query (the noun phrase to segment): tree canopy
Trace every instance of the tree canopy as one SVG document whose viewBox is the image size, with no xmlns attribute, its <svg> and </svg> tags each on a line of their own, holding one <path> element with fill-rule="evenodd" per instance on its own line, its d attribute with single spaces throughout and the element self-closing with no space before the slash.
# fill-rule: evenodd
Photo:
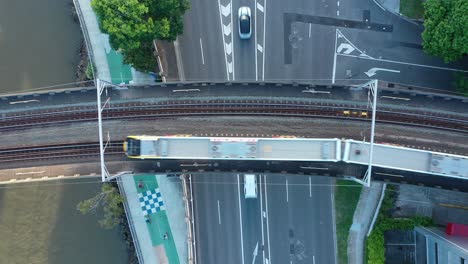
<svg viewBox="0 0 468 264">
<path fill-rule="evenodd" d="M 97 209 L 101 206 L 103 207 L 104 216 L 103 219 L 99 220 L 99 224 L 106 229 L 111 229 L 120 223 L 120 219 L 124 213 L 123 204 L 124 199 L 116 188 L 108 183 L 104 183 L 101 188 L 101 192 L 95 196 L 89 199 L 80 202 L 77 206 L 77 210 L 79 210 L 82 214 L 95 213 Z"/>
<path fill-rule="evenodd" d="M 422 34 L 424 50 L 430 54 L 443 58 L 446 63 L 451 62 L 461 58 L 468 53 L 468 1 L 464 0 L 427 0 L 424 4 L 425 9 L 424 22 L 425 29 Z"/>
<path fill-rule="evenodd" d="M 138 69 L 148 71 L 155 70 L 147 67 L 156 65 L 149 63 L 148 58 L 143 64 L 140 49 L 149 50 L 149 46 L 154 39 L 163 40 L 174 41 L 178 35 L 183 32 L 183 15 L 189 7 L 188 0 L 92 0 L 91 4 L 99 19 L 101 30 L 109 35 L 110 43 L 113 49 L 122 51 L 124 55 L 124 60 L 130 63 Z M 138 57 L 139 61 L 134 65 L 133 59 Z M 152 56 L 151 52 L 148 56 Z"/>
</svg>

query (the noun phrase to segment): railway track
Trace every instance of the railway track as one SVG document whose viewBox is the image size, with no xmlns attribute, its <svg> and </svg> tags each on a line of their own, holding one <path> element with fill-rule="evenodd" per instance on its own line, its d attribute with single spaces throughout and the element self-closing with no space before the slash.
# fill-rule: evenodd
<svg viewBox="0 0 468 264">
<path fill-rule="evenodd" d="M 85 142 L 83 143 L 75 143 L 63 144 L 49 145 L 25 147 L 20 147 L 0 149 L 0 165 L 13 162 L 21 162 L 45 160 L 53 160 L 70 158 L 97 157 L 99 154 L 99 143 L 93 142 Z M 124 155 L 123 148 L 123 142 L 119 141 L 115 141 L 109 143 L 106 147 L 106 155 Z"/>
<path fill-rule="evenodd" d="M 190 116 L 230 115 L 306 117 L 327 118 L 364 121 L 371 119 L 371 112 L 361 107 L 350 105 L 319 104 L 305 103 L 301 101 L 257 100 L 183 100 L 173 101 L 163 101 L 155 104 L 143 103 L 115 104 L 103 111 L 103 120 L 133 119 L 151 119 L 165 117 Z M 38 126 L 53 125 L 77 122 L 97 121 L 97 107 L 87 106 L 89 107 L 67 107 L 69 108 L 18 112 L 5 114 L 0 118 L 0 131 L 7 131 L 30 128 Z M 465 133 L 468 132 L 468 117 L 431 112 L 419 111 L 404 112 L 393 109 L 379 107 L 376 118 L 378 122 L 438 129 Z"/>
</svg>

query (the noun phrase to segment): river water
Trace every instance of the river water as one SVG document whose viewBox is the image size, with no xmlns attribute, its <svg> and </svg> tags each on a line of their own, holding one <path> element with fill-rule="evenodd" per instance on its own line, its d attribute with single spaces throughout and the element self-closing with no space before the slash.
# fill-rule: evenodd
<svg viewBox="0 0 468 264">
<path fill-rule="evenodd" d="M 71 264 L 83 264 L 103 263 L 124 264 L 129 263 L 127 247 L 123 239 L 119 227 L 111 231 L 102 229 L 97 222 L 102 215 L 82 215 L 75 209 L 78 202 L 93 196 L 100 190 L 100 178 L 79 178 L 70 180 L 36 182 L 25 184 L 0 185 L 0 263 Z"/>
<path fill-rule="evenodd" d="M 72 0 L 0 0 L 0 94 L 30 90 L 35 88 L 75 82 L 75 73 L 79 59 L 78 51 L 82 37 L 79 24 L 72 19 Z"/>
</svg>

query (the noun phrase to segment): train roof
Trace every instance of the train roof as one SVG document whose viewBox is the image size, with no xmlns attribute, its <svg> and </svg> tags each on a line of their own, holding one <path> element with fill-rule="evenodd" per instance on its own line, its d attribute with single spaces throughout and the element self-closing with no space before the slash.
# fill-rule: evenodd
<svg viewBox="0 0 468 264">
<path fill-rule="evenodd" d="M 431 174 L 462 178 L 468 178 L 468 157 L 422 150 L 403 147 L 379 144 L 374 144 L 373 164 L 376 166 L 394 169 L 426 173 Z M 346 140 L 343 161 L 348 162 L 362 164 L 368 164 L 369 156 L 370 144 L 368 143 L 351 140 Z"/>
<path fill-rule="evenodd" d="M 292 160 L 323 161 L 336 161 L 340 160 L 341 152 L 341 141 L 338 139 L 315 139 L 293 138 L 253 138 L 215 137 L 163 137 L 140 136 L 132 138 L 137 138 L 141 140 L 140 147 L 140 156 L 143 158 L 161 158 L 184 159 L 248 159 L 271 160 Z"/>
</svg>

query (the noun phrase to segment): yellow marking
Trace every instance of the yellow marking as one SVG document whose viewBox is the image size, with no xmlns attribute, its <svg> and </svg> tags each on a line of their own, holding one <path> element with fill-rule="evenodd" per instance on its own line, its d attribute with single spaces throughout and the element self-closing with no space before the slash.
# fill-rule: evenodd
<svg viewBox="0 0 468 264">
<path fill-rule="evenodd" d="M 468 206 L 457 205 L 451 204 L 440 203 L 437 205 L 444 207 L 456 208 L 466 210 L 468 210 Z"/>
<path fill-rule="evenodd" d="M 347 111 L 343 111 L 344 116 L 345 115 L 349 115 L 350 113 L 350 111 L 346 110 Z"/>
<path fill-rule="evenodd" d="M 361 116 L 363 117 L 367 117 L 368 115 L 368 113 L 366 112 L 361 112 Z"/>
</svg>

